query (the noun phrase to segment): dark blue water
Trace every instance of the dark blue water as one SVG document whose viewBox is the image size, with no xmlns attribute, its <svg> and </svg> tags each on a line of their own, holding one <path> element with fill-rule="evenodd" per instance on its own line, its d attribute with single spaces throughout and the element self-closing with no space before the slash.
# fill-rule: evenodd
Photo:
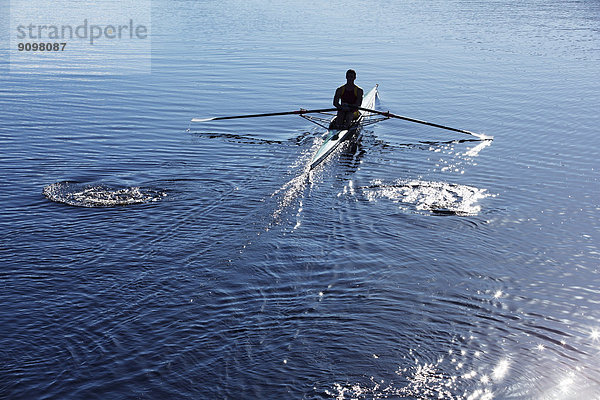
<svg viewBox="0 0 600 400">
<path fill-rule="evenodd" d="M 597 1 L 505 1 L 357 2 L 154 1 L 152 5 L 152 58 L 151 75 L 9 72 L 8 36 L 3 33 L 0 57 L 0 283 L 0 398 L 221 398 L 592 399 L 600 396 L 600 222 L 600 114 L 600 7 Z M 367 90 L 379 82 L 380 109 L 494 136 L 493 142 L 472 141 L 471 136 L 391 119 L 363 129 L 361 139 L 343 147 L 312 173 L 307 168 L 324 131 L 297 116 L 190 124 L 190 118 L 326 107 L 349 66 L 358 71 L 357 83 Z M 8 4 L 1 5 L 6 24 Z"/>
</svg>

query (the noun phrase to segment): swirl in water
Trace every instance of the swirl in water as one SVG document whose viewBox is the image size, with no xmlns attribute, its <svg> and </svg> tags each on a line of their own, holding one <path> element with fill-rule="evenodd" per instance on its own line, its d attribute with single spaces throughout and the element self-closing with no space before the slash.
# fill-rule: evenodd
<svg viewBox="0 0 600 400">
<path fill-rule="evenodd" d="M 44 196 L 50 200 L 74 206 L 85 207 L 109 207 L 123 205 L 140 204 L 158 201 L 167 196 L 166 193 L 158 190 L 136 187 L 114 188 L 103 185 L 89 185 L 71 182 L 58 182 L 44 187 L 43 192 Z"/>
</svg>

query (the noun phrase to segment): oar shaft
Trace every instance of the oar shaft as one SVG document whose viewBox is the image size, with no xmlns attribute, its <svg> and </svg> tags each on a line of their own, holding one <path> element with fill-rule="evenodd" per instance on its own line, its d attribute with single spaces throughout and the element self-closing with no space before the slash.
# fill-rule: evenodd
<svg viewBox="0 0 600 400">
<path fill-rule="evenodd" d="M 338 110 L 335 108 L 329 108 L 325 109 L 320 109 L 306 110 L 302 109 L 293 111 L 281 112 L 265 113 L 233 116 L 229 116 L 206 118 L 193 118 L 190 122 L 204 122 L 221 120 L 238 119 L 245 118 L 266 117 L 270 116 L 293 115 L 298 115 L 310 113 L 328 112 Z"/>
<path fill-rule="evenodd" d="M 467 134 L 486 139 L 493 139 L 485 135 L 480 134 L 465 130 L 450 127 L 435 123 L 420 120 L 404 116 L 393 114 L 389 112 L 385 112 L 376 110 L 359 107 L 360 110 L 366 111 L 382 115 L 387 117 L 399 119 L 417 123 L 435 127 L 448 130 Z"/>
</svg>

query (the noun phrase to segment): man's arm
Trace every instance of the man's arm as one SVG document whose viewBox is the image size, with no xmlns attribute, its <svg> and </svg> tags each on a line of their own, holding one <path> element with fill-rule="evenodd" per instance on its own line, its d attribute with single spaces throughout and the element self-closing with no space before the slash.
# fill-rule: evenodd
<svg viewBox="0 0 600 400">
<path fill-rule="evenodd" d="M 341 108 L 341 92 L 339 88 L 337 88 L 335 93 L 333 101 L 333 106 L 339 109 Z"/>
<path fill-rule="evenodd" d="M 357 107 L 359 107 L 362 105 L 362 101 L 364 94 L 364 92 L 362 88 L 358 88 L 357 94 L 357 98 L 355 104 L 353 104 Z"/>
</svg>

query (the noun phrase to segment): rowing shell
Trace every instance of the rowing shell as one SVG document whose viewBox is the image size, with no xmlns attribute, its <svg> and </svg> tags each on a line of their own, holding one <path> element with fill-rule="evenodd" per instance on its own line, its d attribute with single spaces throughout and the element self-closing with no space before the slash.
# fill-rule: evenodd
<svg viewBox="0 0 600 400">
<path fill-rule="evenodd" d="M 337 108 L 321 109 L 302 109 L 291 111 L 240 115 L 203 118 L 193 118 L 190 122 L 205 122 L 234 119 L 275 116 L 292 115 L 298 115 L 328 130 L 321 146 L 313 157 L 310 163 L 310 169 L 314 168 L 324 160 L 345 140 L 359 131 L 361 127 L 391 118 L 398 119 L 471 135 L 476 137 L 482 141 L 486 141 L 493 140 L 493 137 L 460 129 L 450 127 L 431 122 L 424 121 L 374 109 L 377 96 L 377 84 L 373 89 L 364 96 L 359 111 L 359 116 L 351 125 L 349 129 L 327 129 L 326 123 L 331 123 L 327 119 L 310 116 L 309 114 L 337 111 Z"/>
<path fill-rule="evenodd" d="M 357 132 L 360 128 L 365 117 L 372 114 L 370 112 L 363 110 L 359 110 L 359 116 L 352 124 L 349 129 L 328 129 L 323 143 L 313 157 L 310 164 L 310 168 L 313 169 L 323 161 L 345 140 Z M 361 107 L 365 109 L 371 109 L 375 108 L 375 103 L 377 95 L 377 85 L 363 97 Z"/>
</svg>

